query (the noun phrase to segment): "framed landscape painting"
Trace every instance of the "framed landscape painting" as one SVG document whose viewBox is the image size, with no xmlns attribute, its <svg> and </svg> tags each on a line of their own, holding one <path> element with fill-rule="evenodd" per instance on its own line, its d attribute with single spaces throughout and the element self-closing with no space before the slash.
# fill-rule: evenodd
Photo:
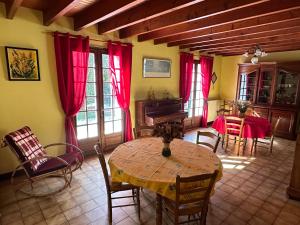
<svg viewBox="0 0 300 225">
<path fill-rule="evenodd" d="M 7 65 L 8 75 L 8 79 L 14 81 L 39 81 L 40 79 L 39 69 L 38 54 L 38 50 L 34 49 L 22 48 L 13 47 L 9 47 L 5 46 Z"/>
<path fill-rule="evenodd" d="M 143 61 L 143 77 L 148 78 L 170 78 L 171 76 L 171 60 L 167 59 L 160 59 L 148 58 L 144 58 Z"/>
</svg>

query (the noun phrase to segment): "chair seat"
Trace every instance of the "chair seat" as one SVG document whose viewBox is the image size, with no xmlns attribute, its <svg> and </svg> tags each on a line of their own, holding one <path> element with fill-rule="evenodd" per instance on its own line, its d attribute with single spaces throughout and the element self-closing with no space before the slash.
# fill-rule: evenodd
<svg viewBox="0 0 300 225">
<path fill-rule="evenodd" d="M 63 162 L 59 161 L 55 158 L 50 158 L 52 159 L 49 159 L 44 163 L 38 167 L 38 169 L 34 172 L 33 176 L 37 176 L 43 174 L 55 171 L 66 167 L 66 166 Z M 63 155 L 57 156 L 60 158 L 66 161 L 69 165 L 73 165 L 77 163 L 78 153 L 79 152 L 71 152 Z"/>
<path fill-rule="evenodd" d="M 191 215 L 196 214 L 201 212 L 203 207 L 203 201 L 199 202 L 186 204 L 181 204 L 179 207 L 179 215 L 183 216 L 184 215 Z M 167 209 L 173 213 L 175 212 L 176 205 L 175 201 L 173 201 L 167 198 L 163 198 L 164 205 Z"/>
</svg>

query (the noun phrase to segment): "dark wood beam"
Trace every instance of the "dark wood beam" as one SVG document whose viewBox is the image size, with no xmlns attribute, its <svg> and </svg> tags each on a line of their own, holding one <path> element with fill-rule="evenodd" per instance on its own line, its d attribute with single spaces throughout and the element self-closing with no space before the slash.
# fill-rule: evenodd
<svg viewBox="0 0 300 225">
<path fill-rule="evenodd" d="M 6 17 L 9 19 L 13 19 L 13 18 L 15 15 L 17 10 L 21 5 L 23 1 L 24 0 L 7 0 L 5 4 L 6 10 Z"/>
<path fill-rule="evenodd" d="M 223 47 L 225 48 L 233 46 L 239 46 L 250 45 L 252 44 L 253 46 L 259 44 L 264 43 L 268 43 L 280 41 L 287 41 L 291 39 L 293 39 L 300 38 L 300 32 L 296 33 L 292 34 L 294 35 L 288 34 L 287 34 L 279 36 L 263 38 L 252 39 L 250 40 L 245 40 L 237 41 L 229 43 L 224 43 L 212 45 L 205 46 L 205 45 L 197 47 L 190 48 L 191 51 L 199 50 L 201 51 L 205 51 L 208 49 L 222 48 Z"/>
<path fill-rule="evenodd" d="M 63 16 L 81 1 L 79 0 L 60 0 L 55 3 L 57 4 L 51 4 L 51 7 L 46 10 L 43 14 L 43 23 L 46 27 L 47 26 L 54 22 L 58 18 Z"/>
<path fill-rule="evenodd" d="M 300 50 L 300 44 L 296 44 L 298 45 L 294 45 L 282 47 L 273 47 L 267 48 L 265 49 L 267 53 L 277 52 L 292 51 Z M 219 55 L 228 56 L 232 56 L 241 55 L 245 53 L 242 51 L 234 51 L 232 52 L 211 52 L 211 53 Z M 259 61 L 263 61 L 263 58 L 260 58 Z"/>
<path fill-rule="evenodd" d="M 149 32 L 138 36 L 138 41 L 144 41 L 157 38 L 162 37 L 170 36 L 170 34 L 175 35 L 181 34 L 189 32 L 203 29 L 220 25 L 234 22 L 243 21 L 247 19 L 252 19 L 277 13 L 287 11 L 289 11 L 293 9 L 300 8 L 300 1 L 288 0 L 272 0 L 256 5 L 247 7 L 217 15 L 212 16 L 200 19 L 170 27 Z"/>
<path fill-rule="evenodd" d="M 184 41 L 199 37 L 209 37 L 216 34 L 230 34 L 231 32 L 238 31 L 246 30 L 252 28 L 257 28 L 268 25 L 275 24 L 282 22 L 286 22 L 294 20 L 300 18 L 300 9 L 295 9 L 293 10 L 287 11 L 255 18 L 246 19 L 242 21 L 219 25 L 212 27 L 206 28 L 199 30 L 169 36 L 160 38 L 154 40 L 154 44 L 159 44 L 169 42 L 167 43 L 171 43 L 179 41 Z"/>
<path fill-rule="evenodd" d="M 213 1 L 204 1 L 199 3 L 164 15 L 159 17 L 156 17 L 120 30 L 120 38 L 126 38 L 131 36 L 158 29 L 164 28 L 178 24 L 185 24 L 190 21 L 192 21 L 209 16 L 218 14 L 230 11 L 251 5 L 253 5 L 266 1 L 264 0 L 215 0 Z"/>
<path fill-rule="evenodd" d="M 96 2 L 96 3 L 81 11 L 77 14 L 74 17 L 74 29 L 77 31 L 107 19 L 112 17 L 129 9 L 140 4 L 146 0 L 101 0 Z"/>
<path fill-rule="evenodd" d="M 129 26 L 133 25 L 158 16 L 163 16 L 161 15 L 195 4 L 204 0 L 170 0 L 166 1 L 156 0 L 150 0 L 152 1 L 147 1 L 135 7 L 117 15 L 107 20 L 103 21 L 98 24 L 98 30 L 99 34 L 110 32 Z"/>
<path fill-rule="evenodd" d="M 295 28 L 300 26 L 300 18 L 295 20 L 280 22 L 256 27 L 246 28 L 248 29 L 235 30 L 231 32 L 222 33 L 218 33 L 214 35 L 199 37 L 168 43 L 168 47 L 180 45 L 182 48 L 186 48 L 185 46 L 198 43 L 211 43 L 215 41 L 221 41 L 230 40 L 233 38 L 246 37 L 257 37 L 257 35 L 266 36 L 271 34 L 271 32 L 283 32 L 285 29 L 290 28 Z"/>
<path fill-rule="evenodd" d="M 227 44 L 225 43 L 231 44 L 237 41 L 248 40 L 256 40 L 260 38 L 264 38 L 280 36 L 283 34 L 288 35 L 286 34 L 290 34 L 292 35 L 295 33 L 299 33 L 300 31 L 300 23 L 299 26 L 293 27 L 285 27 L 287 28 L 277 30 L 260 33 L 249 34 L 247 35 L 242 35 L 228 38 L 220 40 L 215 40 L 208 42 L 201 42 L 190 44 L 182 45 L 181 44 L 180 49 L 191 48 L 199 46 L 210 46 L 218 44 Z"/>
<path fill-rule="evenodd" d="M 252 44 L 245 44 L 243 45 L 237 45 L 228 47 L 224 47 L 208 49 L 203 50 L 200 52 L 210 52 L 208 53 L 217 52 L 230 52 L 239 51 L 245 53 L 246 51 L 250 51 L 250 54 L 254 47 L 256 45 Z M 277 41 L 269 43 L 270 42 L 263 43 L 263 42 L 258 45 L 264 50 L 266 49 L 264 48 L 277 47 L 284 47 L 296 44 L 300 44 L 300 41 L 296 39 L 290 39 L 287 41 Z"/>
</svg>

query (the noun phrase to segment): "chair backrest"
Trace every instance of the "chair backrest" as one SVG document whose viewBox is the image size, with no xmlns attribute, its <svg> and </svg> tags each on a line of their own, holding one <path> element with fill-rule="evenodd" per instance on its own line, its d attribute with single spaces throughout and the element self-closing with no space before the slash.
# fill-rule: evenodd
<svg viewBox="0 0 300 225">
<path fill-rule="evenodd" d="M 220 106 L 219 110 L 217 112 L 218 115 L 229 115 L 233 113 L 234 101 L 235 100 L 223 100 L 222 104 Z"/>
<path fill-rule="evenodd" d="M 212 149 L 214 153 L 216 153 L 218 145 L 220 141 L 220 137 L 219 137 L 215 134 L 211 132 L 207 131 L 198 131 L 197 134 L 196 144 L 198 144 L 206 146 Z M 201 141 L 200 138 L 203 137 L 204 137 L 212 139 L 214 142 L 214 144 L 208 143 L 210 142 Z"/>
<path fill-rule="evenodd" d="M 30 174 L 37 170 L 40 165 L 44 163 L 48 159 L 42 159 L 42 158 L 34 160 L 34 158 L 39 157 L 46 156 L 46 152 L 42 145 L 40 143 L 36 136 L 32 133 L 31 129 L 27 126 L 24 127 L 11 133 L 10 133 L 5 136 L 4 138 L 6 142 L 10 148 L 16 155 L 20 162 L 23 163 L 29 160 L 30 160 L 28 163 L 24 164 L 24 169 Z"/>
<path fill-rule="evenodd" d="M 244 118 L 241 118 L 233 116 L 225 116 L 225 134 L 227 135 L 231 135 L 241 137 L 242 135 L 243 128 L 244 124 Z"/>
<path fill-rule="evenodd" d="M 190 177 L 181 177 L 177 174 L 176 181 L 176 210 L 178 211 L 179 207 L 183 205 L 191 204 L 199 202 L 203 203 L 202 206 L 202 210 L 206 208 L 207 207 L 209 202 L 210 194 L 213 188 L 219 171 L 215 170 L 213 173 L 209 174 L 198 175 Z"/>
<path fill-rule="evenodd" d="M 110 193 L 110 181 L 108 172 L 106 164 L 105 158 L 101 144 L 99 142 L 95 145 L 94 146 L 94 150 L 95 150 L 99 160 L 102 170 L 105 181 L 107 192 Z"/>
<path fill-rule="evenodd" d="M 147 137 L 153 137 L 154 133 L 154 128 L 149 126 L 145 126 L 141 127 L 133 128 L 133 131 L 135 139 Z"/>
</svg>

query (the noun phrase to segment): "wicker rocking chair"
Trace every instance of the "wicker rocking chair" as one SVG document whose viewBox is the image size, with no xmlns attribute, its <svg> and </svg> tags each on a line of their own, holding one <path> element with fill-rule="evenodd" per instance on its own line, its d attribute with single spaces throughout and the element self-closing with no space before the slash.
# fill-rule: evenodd
<svg viewBox="0 0 300 225">
<path fill-rule="evenodd" d="M 18 169 L 23 169 L 26 175 L 27 179 L 26 179 L 17 185 L 29 183 L 31 187 L 29 191 L 22 188 L 17 188 L 17 190 L 22 192 L 31 196 L 48 196 L 59 192 L 71 185 L 72 177 L 72 172 L 81 167 L 84 157 L 81 150 L 78 147 L 71 144 L 63 143 L 56 143 L 48 145 L 44 147 L 40 144 L 36 136 L 34 135 L 29 127 L 26 126 L 18 130 L 7 134 L 4 138 L 5 144 L 7 144 L 12 151 L 17 157 L 20 163 L 13 172 L 11 178 L 11 183 L 14 184 L 14 177 Z M 33 183 L 49 177 L 57 177 L 62 179 L 64 183 L 62 186 L 53 191 L 47 192 L 35 193 Z M 72 147 L 73 151 L 59 156 L 53 156 L 47 155 L 45 149 L 56 145 L 64 145 Z"/>
</svg>

